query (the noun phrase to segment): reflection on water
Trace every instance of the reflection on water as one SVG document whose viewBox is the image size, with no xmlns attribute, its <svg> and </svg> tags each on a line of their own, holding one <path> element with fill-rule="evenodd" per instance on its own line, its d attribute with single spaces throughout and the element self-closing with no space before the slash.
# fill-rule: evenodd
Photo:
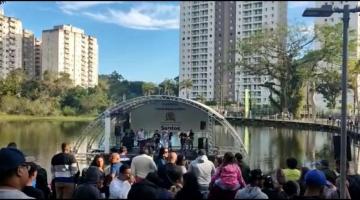
<svg viewBox="0 0 360 200">
<path fill-rule="evenodd" d="M 299 160 L 300 165 L 306 165 L 317 160 L 325 158 L 331 160 L 333 159 L 332 138 L 332 134 L 321 132 L 299 130 L 282 128 L 260 127 L 235 127 L 243 140 L 245 147 L 249 153 L 249 164 L 251 168 L 259 168 L 267 172 L 272 171 L 278 167 L 284 167 L 286 158 L 293 156 Z M 89 123 L 86 122 L 36 122 L 0 122 L 0 146 L 5 146 L 10 142 L 16 142 L 18 146 L 25 154 L 35 156 L 38 163 L 50 172 L 50 162 L 53 155 L 60 151 L 60 146 L 62 142 L 74 142 L 79 135 L 81 130 Z M 215 142 L 221 146 L 234 145 L 234 140 L 230 134 L 216 134 L 214 138 Z M 173 139 L 173 143 L 179 143 L 177 135 Z M 195 139 L 195 147 L 198 141 Z"/>
</svg>

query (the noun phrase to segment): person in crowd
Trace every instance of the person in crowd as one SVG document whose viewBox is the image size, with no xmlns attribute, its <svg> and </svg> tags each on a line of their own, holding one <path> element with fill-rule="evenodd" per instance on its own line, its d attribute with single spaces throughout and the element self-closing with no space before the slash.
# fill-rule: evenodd
<svg viewBox="0 0 360 200">
<path fill-rule="evenodd" d="M 110 167 L 110 173 L 112 177 L 112 179 L 113 179 L 119 175 L 119 170 L 122 164 L 121 161 L 120 154 L 118 153 L 113 153 L 111 154 Z"/>
<path fill-rule="evenodd" d="M 128 199 L 172 199 L 172 195 L 171 192 L 161 187 L 162 181 L 156 172 L 151 172 L 149 173 L 148 173 L 145 179 L 144 179 L 140 182 L 135 182 L 132 186 L 128 194 Z"/>
<path fill-rule="evenodd" d="M 302 198 L 305 199 L 323 199 L 325 198 L 323 193 L 324 187 L 326 184 L 326 178 L 323 172 L 319 170 L 315 169 L 316 170 L 311 170 L 305 174 L 305 181 L 306 187 L 305 192 Z"/>
<path fill-rule="evenodd" d="M 161 136 L 158 130 L 155 130 L 155 132 L 153 136 L 153 139 L 155 144 L 155 148 L 154 148 L 156 152 L 160 147 L 160 142 Z"/>
<path fill-rule="evenodd" d="M 166 164 L 169 153 L 168 148 L 162 147 L 161 147 L 159 151 L 158 157 L 154 160 L 155 163 L 157 167 L 157 169 L 159 169 L 163 168 Z"/>
<path fill-rule="evenodd" d="M 268 196 L 264 193 L 261 190 L 264 179 L 264 177 L 261 170 L 259 169 L 255 169 L 250 172 L 249 183 L 245 188 L 238 190 L 235 196 L 235 199 L 268 199 Z"/>
<path fill-rule="evenodd" d="M 210 161 L 209 161 L 207 157 L 204 149 L 200 149 L 198 152 L 198 156 L 195 160 L 190 163 L 188 171 L 194 173 L 198 180 L 198 182 L 200 186 L 200 190 L 204 197 L 207 197 L 210 181 L 211 183 L 211 178 L 215 173 L 215 168 L 214 164 Z"/>
<path fill-rule="evenodd" d="M 334 186 L 336 183 L 336 177 L 337 179 L 336 173 L 332 170 L 331 170 L 329 166 L 329 162 L 326 160 L 322 160 L 318 163 L 320 164 L 318 169 L 322 171 L 325 175 L 327 180 L 330 181 Z"/>
<path fill-rule="evenodd" d="M 172 150 L 172 140 L 173 132 L 169 132 L 168 139 L 168 146 L 169 150 Z"/>
<path fill-rule="evenodd" d="M 347 199 L 360 199 L 360 192 L 359 194 L 360 188 L 360 176 L 358 175 L 350 175 L 349 172 L 349 163 L 347 160 L 346 165 L 346 172 L 347 176 L 346 185 L 345 190 L 346 188 L 345 194 L 346 192 Z M 336 160 L 336 173 L 337 171 L 340 176 L 340 160 Z M 339 188 L 340 188 L 340 177 L 337 177 L 336 182 L 336 187 Z M 337 196 L 332 198 L 337 198 L 341 197 L 339 191 L 338 194 L 335 195 Z"/>
<path fill-rule="evenodd" d="M 245 182 L 247 183 L 249 182 L 250 170 L 249 166 L 243 161 L 243 157 L 241 153 L 236 153 L 235 156 L 237 163 L 241 170 L 241 172 Z"/>
<path fill-rule="evenodd" d="M 180 168 L 181 167 L 176 166 L 174 162 L 173 167 L 174 168 L 167 169 L 167 173 L 166 171 L 169 181 L 170 179 L 171 185 L 169 189 L 169 190 L 171 193 L 171 198 L 174 199 L 176 195 L 183 187 L 183 179 L 182 172 Z"/>
<path fill-rule="evenodd" d="M 101 186 L 102 188 L 101 173 L 97 166 L 91 166 L 87 169 L 86 173 L 85 182 L 81 184 L 75 189 L 74 193 L 73 198 L 78 199 L 98 199 L 102 198 L 100 190 Z"/>
<path fill-rule="evenodd" d="M 136 134 L 137 142 L 137 143 L 140 148 L 142 147 L 141 145 L 142 143 L 145 139 L 145 134 L 144 129 L 141 128 L 141 129 L 137 131 L 137 136 Z"/>
<path fill-rule="evenodd" d="M 17 149 L 17 144 L 15 142 L 11 142 L 6 146 L 9 148 L 13 148 Z"/>
<path fill-rule="evenodd" d="M 44 194 L 42 191 L 36 188 L 36 182 L 37 172 L 39 167 L 34 163 L 32 162 L 30 162 L 25 164 L 29 166 L 29 172 L 28 170 L 29 176 L 26 186 L 25 186 L 22 191 L 27 195 L 36 199 L 45 199 Z"/>
<path fill-rule="evenodd" d="M 303 195 L 305 191 L 306 185 L 305 180 L 305 176 L 308 171 L 309 171 L 311 170 L 307 167 L 302 167 L 301 170 L 301 175 L 299 180 L 298 181 L 300 188 L 300 196 L 304 196 Z"/>
<path fill-rule="evenodd" d="M 177 155 L 175 152 L 171 152 L 168 157 L 168 161 L 164 166 L 160 166 L 158 169 L 158 173 L 159 177 L 163 180 L 163 187 L 166 189 L 170 189 L 171 186 L 175 184 L 174 181 L 178 180 L 176 179 L 171 179 L 171 175 L 172 177 L 175 173 L 175 171 L 181 171 L 181 169 L 180 167 L 176 165 Z"/>
<path fill-rule="evenodd" d="M 214 163 L 215 167 L 217 168 L 221 166 L 223 162 L 223 157 L 221 156 L 216 156 Z"/>
<path fill-rule="evenodd" d="M 120 157 L 121 157 L 120 159 L 122 163 L 125 163 L 130 164 L 130 159 L 127 154 L 128 154 L 128 150 L 127 150 L 126 146 L 121 146 L 119 150 Z"/>
<path fill-rule="evenodd" d="M 125 136 L 123 137 L 121 142 L 123 147 L 124 145 L 127 149 L 131 149 L 132 148 L 131 143 L 132 143 L 131 138 L 130 132 L 125 132 Z"/>
<path fill-rule="evenodd" d="M 216 173 L 215 174 L 212 178 L 210 184 L 210 188 L 211 188 L 209 196 L 209 199 L 233 199 L 238 189 L 245 187 L 245 182 L 243 179 L 240 169 L 235 161 L 235 156 L 230 152 L 226 152 L 224 155 L 222 165 L 216 169 Z"/>
<path fill-rule="evenodd" d="M 125 164 L 124 164 L 120 167 L 119 172 L 119 176 L 116 178 L 111 182 L 109 190 L 110 190 L 110 199 L 126 199 L 130 190 L 132 183 L 133 185 L 134 179 L 131 174 L 131 170 L 129 165 Z"/>
<path fill-rule="evenodd" d="M 299 182 L 292 181 L 288 181 L 284 184 L 283 188 L 285 193 L 287 197 L 287 199 L 295 199 L 299 197 L 300 195 L 300 187 L 298 183 Z M 269 195 L 269 199 L 273 199 L 270 197 Z"/>
<path fill-rule="evenodd" d="M 153 160 L 153 158 L 148 155 L 149 153 L 149 151 L 148 150 L 143 148 L 144 149 L 140 149 L 140 155 L 137 156 L 132 159 L 131 167 L 131 171 L 132 173 L 135 177 L 136 182 L 140 182 L 142 180 L 146 177 L 148 173 L 157 171 L 157 168 L 155 163 Z"/>
<path fill-rule="evenodd" d="M 28 181 L 29 177 L 29 170 L 30 166 L 25 164 L 25 158 L 24 154 L 20 151 L 14 148 L 2 148 L 0 151 L 0 199 L 34 199 L 28 196 L 21 191 L 26 185 Z"/>
<path fill-rule="evenodd" d="M 189 172 L 188 172 L 183 175 L 183 188 L 175 195 L 175 199 L 203 199 L 203 197 L 200 191 L 200 187 L 198 183 L 197 178 L 193 173 Z"/>
<path fill-rule="evenodd" d="M 161 137 L 161 141 L 162 147 L 166 147 L 166 148 L 168 147 L 169 139 L 169 133 L 166 129 L 164 132 L 163 130 Z"/>
<path fill-rule="evenodd" d="M 182 154 L 180 154 L 177 156 L 176 165 L 180 167 L 183 175 L 187 172 L 186 163 L 185 156 Z"/>
<path fill-rule="evenodd" d="M 187 137 L 186 133 L 182 132 L 181 132 L 179 136 L 180 140 L 181 148 L 182 151 L 186 150 L 186 143 Z"/>
<path fill-rule="evenodd" d="M 47 172 L 44 168 L 40 167 L 38 169 L 36 180 L 36 188 L 42 191 L 44 195 L 44 199 L 49 199 L 50 197 L 51 192 L 49 187 L 48 184 L 47 176 Z"/>
<path fill-rule="evenodd" d="M 100 179 L 102 187 L 100 189 L 101 194 L 106 196 L 106 192 L 108 189 L 105 185 L 105 159 L 103 155 L 96 155 L 94 158 L 94 159 L 90 165 L 90 166 L 94 166 L 99 168 L 98 169 L 100 173 Z"/>
<path fill-rule="evenodd" d="M 80 174 L 78 167 L 77 162 L 74 156 L 75 155 L 70 154 L 70 145 L 66 143 L 62 143 L 61 147 L 62 151 L 62 152 L 57 154 L 52 158 L 51 163 L 51 171 L 53 176 L 56 193 L 56 198 L 59 199 L 71 199 L 74 191 L 76 181 L 76 177 Z"/>
<path fill-rule="evenodd" d="M 191 130 L 193 129 L 190 129 L 188 139 L 189 144 L 189 148 L 187 149 L 192 150 L 193 148 L 194 139 L 195 135 L 193 131 Z"/>
<path fill-rule="evenodd" d="M 288 180 L 297 181 L 300 179 L 301 174 L 300 170 L 297 169 L 297 165 L 298 163 L 296 159 L 294 158 L 289 158 L 286 160 L 287 168 L 282 170 L 285 176 L 285 181 L 290 181 Z"/>
<path fill-rule="evenodd" d="M 129 133 L 129 148 L 128 146 L 129 151 L 133 151 L 132 150 L 134 146 L 136 135 L 133 129 L 131 129 Z"/>
<path fill-rule="evenodd" d="M 286 178 L 284 172 L 280 167 L 279 169 L 277 169 L 275 173 L 276 179 L 277 182 L 279 186 L 283 186 L 286 182 Z"/>
<path fill-rule="evenodd" d="M 275 188 L 274 186 L 274 182 L 272 177 L 270 176 L 266 176 L 264 179 L 263 187 L 262 192 L 266 194 L 267 195 L 269 199 L 286 199 L 286 197 L 287 197 L 285 193 L 282 189 L 283 188 Z"/>
</svg>

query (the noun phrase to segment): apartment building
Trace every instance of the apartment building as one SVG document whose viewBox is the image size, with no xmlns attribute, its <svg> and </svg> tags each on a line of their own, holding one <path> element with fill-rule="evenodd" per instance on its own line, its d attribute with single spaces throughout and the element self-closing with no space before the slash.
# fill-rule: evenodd
<svg viewBox="0 0 360 200">
<path fill-rule="evenodd" d="M 98 48 L 97 39 L 94 37 L 86 35 L 82 29 L 69 25 L 58 25 L 60 26 L 55 26 L 50 30 L 44 30 L 42 34 L 41 55 L 42 73 L 46 71 L 59 75 L 61 72 L 68 73 L 75 86 L 79 85 L 86 88 L 96 86 L 98 82 Z"/>
<path fill-rule="evenodd" d="M 41 46 L 41 41 L 35 38 L 35 56 L 34 54 L 35 58 L 35 79 L 40 80 L 42 76 L 42 64 L 41 59 L 42 61 Z"/>
<path fill-rule="evenodd" d="M 35 37 L 33 33 L 31 31 L 24 29 L 23 32 L 22 50 L 22 54 L 23 58 L 22 59 L 23 63 L 22 66 L 26 75 L 31 78 L 35 78 Z"/>
<path fill-rule="evenodd" d="M 180 2 L 180 74 L 179 78 L 180 82 L 187 79 L 192 80 L 192 86 L 189 98 L 195 99 L 201 96 L 210 101 L 215 100 L 219 102 L 224 101 L 235 101 L 244 102 L 245 90 L 250 88 L 254 104 L 268 104 L 269 91 L 259 86 L 266 81 L 268 77 L 260 77 L 250 76 L 242 72 L 241 68 L 237 67 L 230 67 L 239 57 L 231 50 L 235 49 L 237 42 L 255 32 L 264 28 L 274 27 L 278 25 L 283 26 L 287 26 L 287 2 L 273 1 L 226 1 L 220 2 L 208 1 L 204 2 L 200 1 Z M 181 89 L 179 95 L 181 97 L 186 97 L 186 89 Z"/>
<path fill-rule="evenodd" d="M 21 21 L 15 18 L 11 17 L 4 16 L 3 9 L 0 12 L 0 77 L 2 78 L 6 77 L 9 72 L 15 69 L 22 68 L 22 45 L 23 30 Z"/>
</svg>

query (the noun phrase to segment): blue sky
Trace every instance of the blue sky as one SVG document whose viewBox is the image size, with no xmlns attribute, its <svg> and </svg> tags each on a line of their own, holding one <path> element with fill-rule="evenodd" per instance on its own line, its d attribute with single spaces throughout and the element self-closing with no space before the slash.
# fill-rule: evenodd
<svg viewBox="0 0 360 200">
<path fill-rule="evenodd" d="M 15 17 L 21 20 L 24 28 L 33 31 L 36 37 L 41 38 L 42 30 L 51 29 L 54 25 L 65 24 L 71 24 L 77 27 L 84 29 L 86 34 L 95 36 L 98 40 L 99 50 L 99 74 L 108 74 L 115 70 L 124 76 L 125 79 L 132 80 L 150 81 L 158 83 L 167 78 L 173 78 L 177 76 L 179 72 L 179 2 L 113 2 L 111 1 L 103 2 L 13 2 L 7 1 L 2 7 L 5 11 L 5 15 Z M 304 2 L 289 2 L 288 13 L 289 24 L 296 23 L 303 23 L 307 26 L 312 27 L 312 18 L 303 18 L 301 15 L 305 7 L 315 6 L 313 2 Z"/>
</svg>

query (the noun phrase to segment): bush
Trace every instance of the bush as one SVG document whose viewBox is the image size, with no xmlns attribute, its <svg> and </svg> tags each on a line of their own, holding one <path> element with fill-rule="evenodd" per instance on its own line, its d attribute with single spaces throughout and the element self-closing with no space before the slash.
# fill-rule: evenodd
<svg viewBox="0 0 360 200">
<path fill-rule="evenodd" d="M 76 110 L 74 108 L 67 106 L 66 105 L 63 109 L 63 115 L 66 116 L 72 116 L 76 115 Z"/>
</svg>

